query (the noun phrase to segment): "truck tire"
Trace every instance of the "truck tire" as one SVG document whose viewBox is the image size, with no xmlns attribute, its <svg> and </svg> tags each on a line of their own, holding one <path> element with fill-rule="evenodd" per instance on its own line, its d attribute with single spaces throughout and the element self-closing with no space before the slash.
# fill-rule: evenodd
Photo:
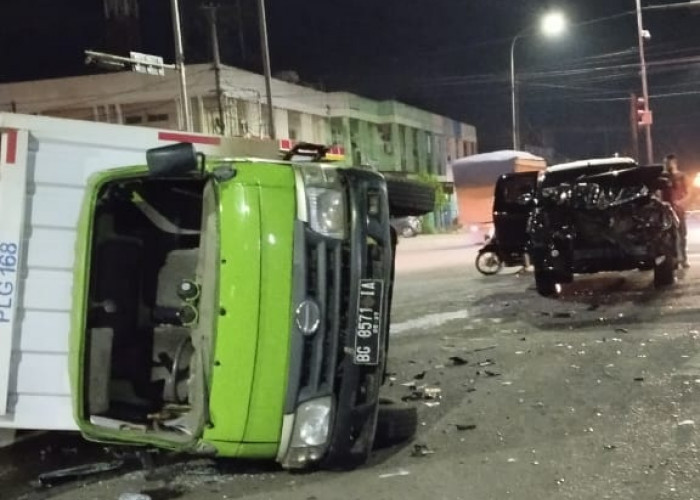
<svg viewBox="0 0 700 500">
<path fill-rule="evenodd" d="M 536 268 L 534 273 L 535 277 L 536 290 L 541 295 L 545 297 L 554 297 L 558 294 L 557 283 L 553 274 L 548 271 L 539 270 Z"/>
<path fill-rule="evenodd" d="M 416 434 L 418 427 L 418 422 L 417 409 L 411 406 L 391 403 L 389 404 L 385 401 L 380 401 L 374 444 L 376 448 L 387 447 L 404 442 L 412 438 Z"/>
<path fill-rule="evenodd" d="M 431 186 L 425 183 L 401 178 L 386 178 L 390 216 L 395 217 L 418 216 L 427 214 L 435 210 L 435 189 Z"/>
<path fill-rule="evenodd" d="M 667 256 L 663 262 L 654 266 L 654 287 L 658 289 L 670 286 L 674 284 L 676 279 L 675 272 L 675 260 Z"/>
</svg>

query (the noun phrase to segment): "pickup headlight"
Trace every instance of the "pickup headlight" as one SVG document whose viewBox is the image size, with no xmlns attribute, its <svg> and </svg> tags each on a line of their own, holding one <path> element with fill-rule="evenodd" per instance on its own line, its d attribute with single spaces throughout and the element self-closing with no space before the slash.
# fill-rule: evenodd
<svg viewBox="0 0 700 500">
<path fill-rule="evenodd" d="M 336 168 L 317 165 L 306 165 L 298 167 L 304 186 L 304 192 L 306 200 L 306 214 L 310 227 L 315 231 L 325 236 L 340 239 L 345 238 L 348 224 L 346 206 L 347 202 L 344 190 Z"/>
</svg>

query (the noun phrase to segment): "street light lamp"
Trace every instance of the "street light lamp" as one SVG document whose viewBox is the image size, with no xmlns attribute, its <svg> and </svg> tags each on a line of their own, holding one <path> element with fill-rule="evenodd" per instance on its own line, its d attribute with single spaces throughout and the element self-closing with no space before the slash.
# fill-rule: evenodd
<svg viewBox="0 0 700 500">
<path fill-rule="evenodd" d="M 567 26 L 567 21 L 562 12 L 554 11 L 543 16 L 541 23 L 541 30 L 544 35 L 550 37 L 555 37 L 561 35 L 565 30 Z"/>
<path fill-rule="evenodd" d="M 515 68 L 515 52 L 516 42 L 532 29 L 527 28 L 513 37 L 510 49 L 511 94 L 512 118 L 512 133 L 513 149 L 517 151 L 520 147 L 520 141 L 517 90 L 517 86 Z M 543 35 L 549 38 L 559 36 L 566 30 L 567 24 L 567 20 L 563 13 L 555 10 L 544 15 L 541 20 L 540 31 Z"/>
</svg>

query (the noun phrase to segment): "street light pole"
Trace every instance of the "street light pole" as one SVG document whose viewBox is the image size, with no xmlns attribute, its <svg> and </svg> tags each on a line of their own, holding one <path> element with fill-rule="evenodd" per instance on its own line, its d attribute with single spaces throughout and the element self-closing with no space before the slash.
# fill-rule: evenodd
<svg viewBox="0 0 700 500">
<path fill-rule="evenodd" d="M 186 73 L 183 46 L 179 5 L 179 0 L 171 0 L 171 7 L 175 48 L 175 53 L 176 65 L 179 71 L 181 100 L 181 106 L 184 122 L 182 127 L 187 131 L 192 131 L 192 123 L 189 99 L 187 92 Z"/>
<path fill-rule="evenodd" d="M 515 66 L 515 50 L 517 41 L 533 28 L 528 27 L 513 37 L 510 50 L 511 95 L 512 129 L 513 150 L 519 150 L 520 146 L 519 114 L 518 93 Z M 567 21 L 563 14 L 557 11 L 552 11 L 542 17 L 540 29 L 543 34 L 549 37 L 558 36 L 566 27 Z"/>
<path fill-rule="evenodd" d="M 276 132 L 274 120 L 274 113 L 272 101 L 271 76 L 271 67 L 269 49 L 267 25 L 265 7 L 265 0 L 257 0 L 258 8 L 259 25 L 265 78 L 269 125 L 269 133 L 271 139 L 276 139 Z"/>
<path fill-rule="evenodd" d="M 638 32 L 638 39 L 640 58 L 642 89 L 642 95 L 644 103 L 644 108 L 645 122 L 643 126 L 645 130 L 645 134 L 647 161 L 650 165 L 654 159 L 653 152 L 653 146 L 651 128 L 652 125 L 649 104 L 649 97 L 647 71 L 645 52 L 645 32 L 643 26 L 641 0 L 636 0 L 636 5 Z"/>
<path fill-rule="evenodd" d="M 517 151 L 520 147 L 518 106 L 517 93 L 517 85 L 515 71 L 515 51 L 516 43 L 523 33 L 521 32 L 513 38 L 510 49 L 511 97 L 512 138 L 513 150 Z"/>
</svg>

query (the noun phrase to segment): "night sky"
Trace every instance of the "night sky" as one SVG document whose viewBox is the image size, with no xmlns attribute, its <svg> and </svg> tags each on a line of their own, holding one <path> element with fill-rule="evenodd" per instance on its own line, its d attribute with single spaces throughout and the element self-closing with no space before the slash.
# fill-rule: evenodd
<svg viewBox="0 0 700 500">
<path fill-rule="evenodd" d="M 521 83 L 521 122 L 523 142 L 555 148 L 561 157 L 576 158 L 630 152 L 629 94 L 640 91 L 635 19 L 632 0 L 267 0 L 273 71 L 295 70 L 304 83 L 328 90 L 348 90 L 375 98 L 394 98 L 477 125 L 481 151 L 510 147 L 509 44 L 514 34 L 536 24 L 540 15 L 551 7 L 564 11 L 574 25 L 558 40 L 546 40 L 535 32 L 519 41 L 516 60 Z M 141 0 L 141 23 L 127 43 L 120 33 L 108 35 L 100 0 L 0 0 L 0 48 L 0 82 L 83 74 L 96 70 L 83 66 L 85 48 L 122 51 L 128 48 L 173 57 L 169 0 Z M 676 151 L 689 169 L 700 170 L 700 132 L 695 124 L 700 111 L 700 10 L 645 12 L 646 27 L 653 34 L 648 46 L 656 157 Z M 226 0 L 220 0 L 222 53 L 224 63 L 261 71 L 255 0 Z M 209 45 L 204 14 L 199 7 L 203 0 L 182 0 L 187 62 L 203 62 L 209 60 Z M 644 0 L 644 5 L 670 3 L 680 0 Z"/>
</svg>

